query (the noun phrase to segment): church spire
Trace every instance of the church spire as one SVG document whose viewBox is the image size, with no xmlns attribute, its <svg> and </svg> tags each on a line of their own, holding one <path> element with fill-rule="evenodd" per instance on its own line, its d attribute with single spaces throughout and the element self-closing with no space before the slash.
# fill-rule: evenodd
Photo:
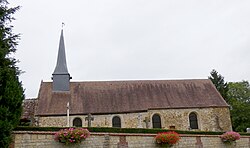
<svg viewBox="0 0 250 148">
<path fill-rule="evenodd" d="M 57 64 L 53 74 L 68 74 L 68 72 L 66 60 L 65 50 L 64 39 L 63 34 L 63 30 L 62 28 L 61 33 L 59 45 L 58 55 L 57 60 Z"/>
<path fill-rule="evenodd" d="M 63 33 L 63 29 L 62 28 L 61 33 L 59 45 L 58 55 L 57 59 L 57 63 L 54 71 L 52 75 L 53 83 L 53 91 L 69 91 L 69 86 L 70 80 L 71 78 L 67 68 L 67 64 L 66 59 L 65 49 Z"/>
</svg>

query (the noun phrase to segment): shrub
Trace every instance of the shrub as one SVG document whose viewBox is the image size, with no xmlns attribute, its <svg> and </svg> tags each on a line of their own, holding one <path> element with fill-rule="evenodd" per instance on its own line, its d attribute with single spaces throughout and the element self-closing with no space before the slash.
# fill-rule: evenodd
<svg viewBox="0 0 250 148">
<path fill-rule="evenodd" d="M 235 142 L 235 141 L 240 139 L 240 134 L 236 132 L 232 131 L 228 132 L 227 132 L 221 135 L 220 137 L 224 143 L 230 143 Z"/>
<path fill-rule="evenodd" d="M 173 131 L 168 131 L 170 132 L 162 132 L 157 134 L 155 138 L 156 145 L 157 144 L 163 146 L 170 147 L 175 144 L 180 140 L 180 138 L 179 134 Z"/>
<path fill-rule="evenodd" d="M 167 132 L 170 130 L 162 129 L 152 129 L 134 128 L 122 128 L 104 127 L 83 127 L 86 128 L 90 131 L 88 132 L 107 133 L 145 133 L 156 134 L 160 132 Z M 14 131 L 49 131 L 53 132 L 56 131 L 56 132 L 62 129 L 65 129 L 62 127 L 42 127 L 24 126 L 19 126 L 15 128 Z M 224 133 L 222 132 L 202 131 L 187 131 L 173 130 L 180 134 L 188 134 L 197 135 L 195 134 L 202 135 L 220 135 Z M 239 134 L 242 135 L 250 136 L 250 133 L 243 133 L 243 132 Z"/>
<path fill-rule="evenodd" d="M 61 143 L 64 143 L 65 145 L 81 143 L 81 141 L 87 139 L 85 138 L 89 137 L 90 133 L 87 129 L 79 128 L 70 128 L 66 129 L 62 129 L 55 134 L 55 141 L 57 141 Z"/>
</svg>

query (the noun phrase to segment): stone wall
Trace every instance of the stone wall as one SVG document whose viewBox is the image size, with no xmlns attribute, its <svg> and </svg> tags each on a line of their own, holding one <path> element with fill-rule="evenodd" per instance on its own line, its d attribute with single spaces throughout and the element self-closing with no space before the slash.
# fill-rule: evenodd
<svg viewBox="0 0 250 148">
<path fill-rule="evenodd" d="M 70 146 L 73 148 L 79 148 L 77 147 L 86 148 L 158 148 L 154 142 L 155 134 L 139 134 L 105 133 L 91 133 L 91 136 L 84 141 L 78 146 Z M 67 147 L 60 143 L 54 141 L 54 132 L 41 132 L 19 131 L 15 131 L 14 134 L 14 140 L 13 147 L 18 148 L 62 148 Z M 222 142 L 218 135 L 181 135 L 181 139 L 178 144 L 177 144 L 172 148 L 224 148 L 229 147 Z M 250 136 L 242 136 L 240 140 L 237 141 L 235 145 L 232 145 L 232 147 L 237 148 L 250 148 Z"/>
<path fill-rule="evenodd" d="M 229 109 L 225 107 L 223 108 L 202 108 L 180 109 L 170 109 L 154 110 L 150 110 L 146 112 L 132 113 L 115 114 L 95 115 L 91 115 L 94 117 L 94 121 L 91 123 L 93 127 L 112 127 L 112 117 L 116 116 L 120 117 L 121 121 L 121 128 L 136 128 L 141 127 L 146 128 L 146 124 L 144 121 L 146 117 L 150 119 L 149 128 L 152 128 L 152 115 L 156 114 L 160 115 L 162 128 L 167 129 L 173 127 L 177 130 L 190 130 L 189 125 L 189 113 L 193 112 L 197 114 L 199 130 L 204 131 L 231 131 L 231 123 Z M 67 124 L 67 120 L 66 116 L 49 116 L 45 117 L 38 117 L 39 126 L 44 127 L 52 126 L 57 127 L 65 127 Z M 70 126 L 73 126 L 73 122 L 74 118 L 78 117 L 78 118 L 82 119 L 83 127 L 87 127 L 87 121 L 85 121 L 86 115 L 70 115 Z"/>
</svg>

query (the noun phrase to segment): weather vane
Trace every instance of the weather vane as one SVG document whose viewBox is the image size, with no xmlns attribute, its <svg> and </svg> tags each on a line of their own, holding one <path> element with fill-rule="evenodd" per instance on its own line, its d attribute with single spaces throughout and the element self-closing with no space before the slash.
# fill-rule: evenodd
<svg viewBox="0 0 250 148">
<path fill-rule="evenodd" d="M 64 21 L 63 23 L 62 21 L 62 30 L 65 25 Z"/>
</svg>

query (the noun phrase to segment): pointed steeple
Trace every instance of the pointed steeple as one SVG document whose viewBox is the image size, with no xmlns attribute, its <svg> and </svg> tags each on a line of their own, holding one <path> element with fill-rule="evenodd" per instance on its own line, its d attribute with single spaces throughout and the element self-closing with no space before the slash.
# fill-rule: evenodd
<svg viewBox="0 0 250 148">
<path fill-rule="evenodd" d="M 53 74 L 68 74 L 67 64 L 66 60 L 65 49 L 64 41 L 63 30 L 61 30 L 61 34 L 60 38 L 59 47 L 57 60 L 57 64 L 56 66 Z"/>
<path fill-rule="evenodd" d="M 64 39 L 63 34 L 63 30 L 61 30 L 61 34 L 60 38 L 58 54 L 57 60 L 57 64 L 54 71 L 52 75 L 53 83 L 53 91 L 69 91 L 69 87 L 70 81 L 71 78 L 67 68 L 66 56 L 65 51 Z"/>
</svg>

